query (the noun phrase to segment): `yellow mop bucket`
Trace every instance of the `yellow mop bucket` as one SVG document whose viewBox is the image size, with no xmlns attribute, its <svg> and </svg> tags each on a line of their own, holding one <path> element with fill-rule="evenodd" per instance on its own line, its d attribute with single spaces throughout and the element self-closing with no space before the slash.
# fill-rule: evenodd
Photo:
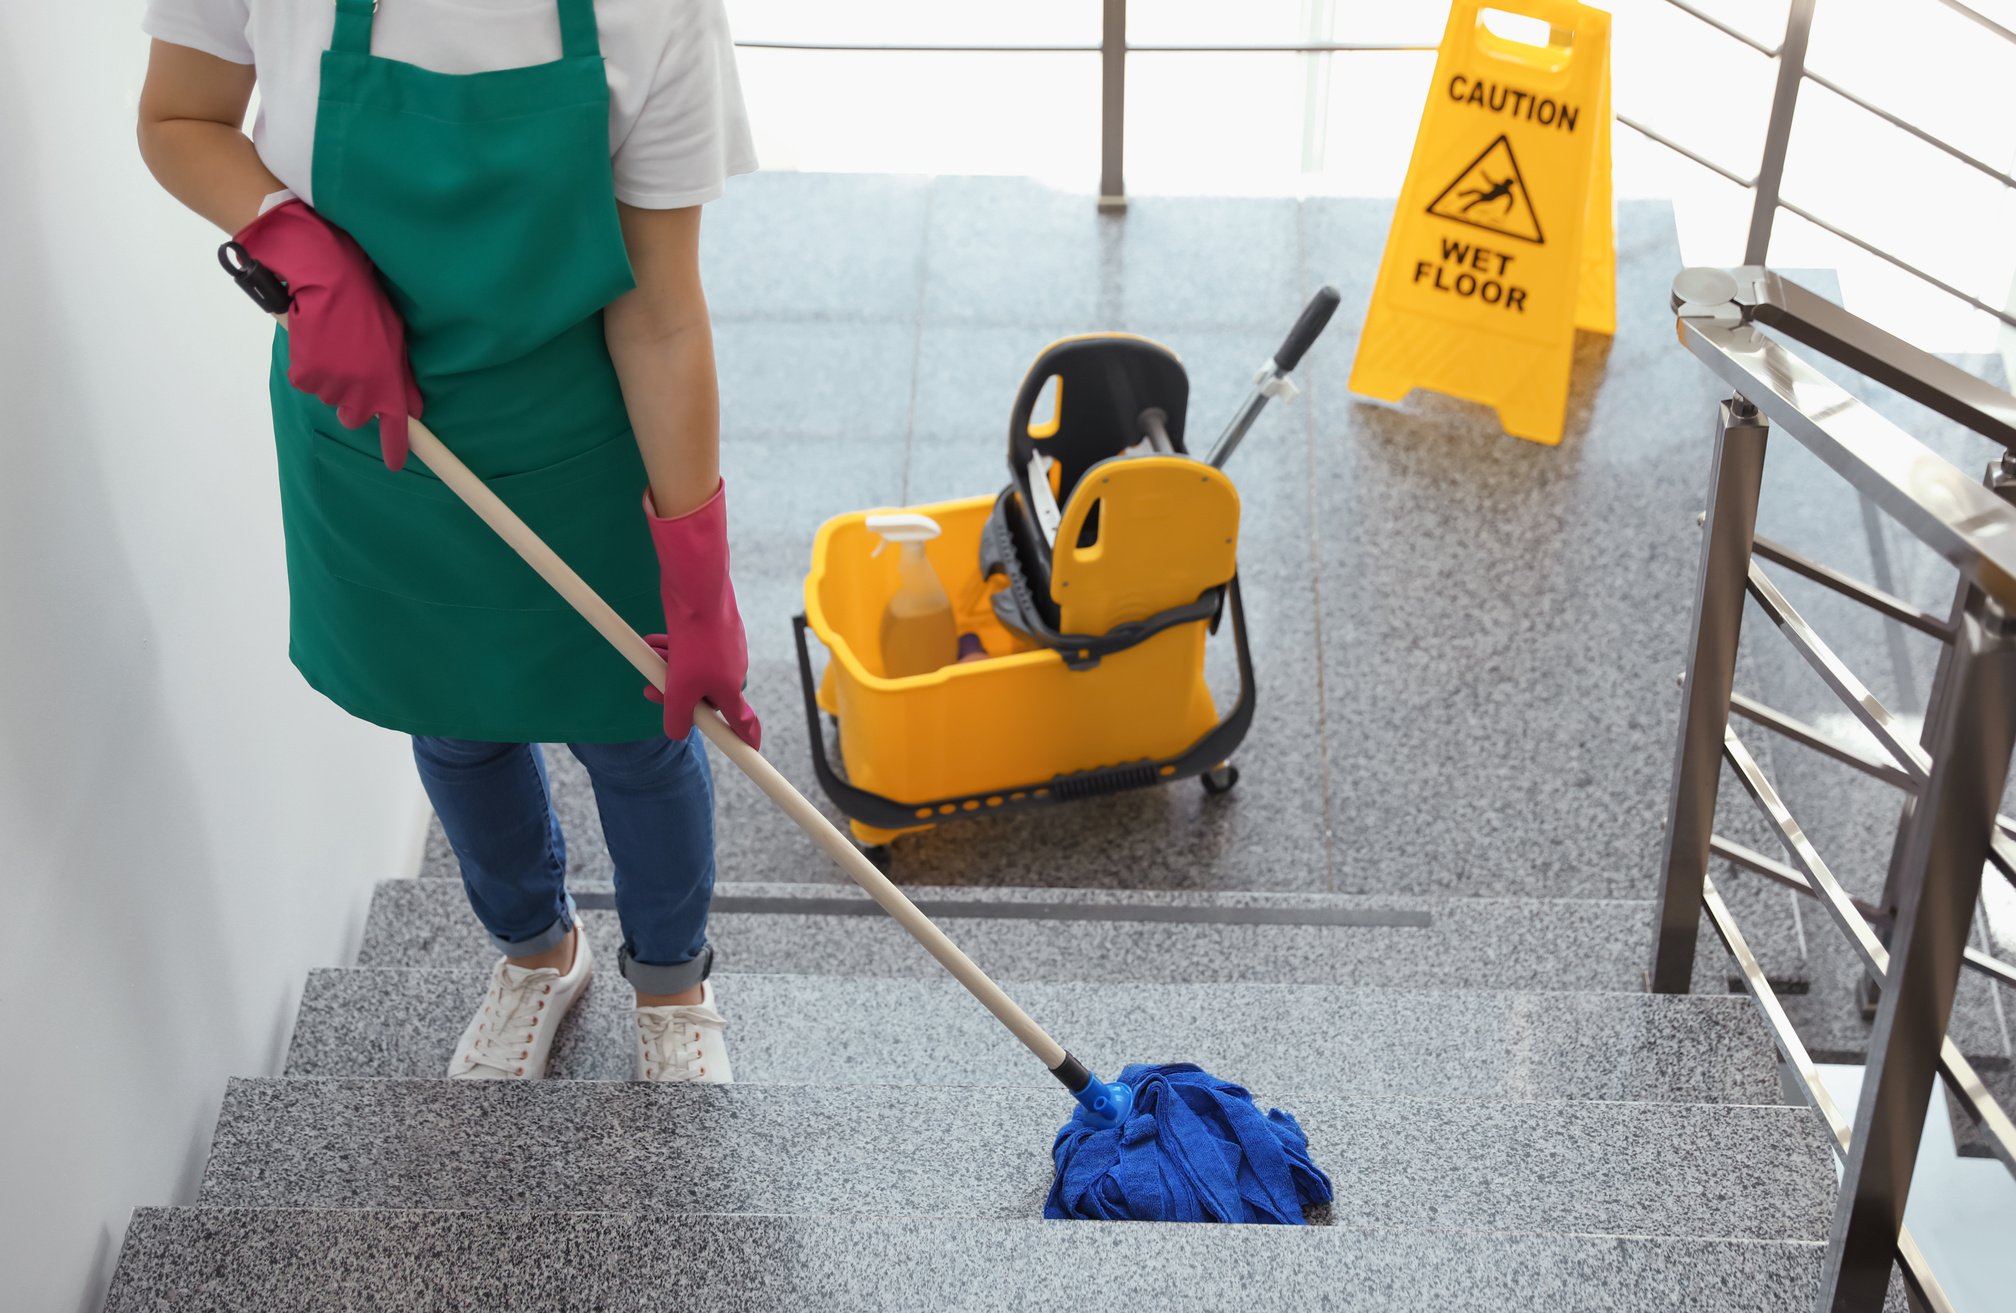
<svg viewBox="0 0 2016 1313">
<path fill-rule="evenodd" d="M 1227 760 L 1250 726 L 1255 704 L 1253 667 L 1236 572 L 1239 494 L 1217 465 L 1185 453 L 1182 428 L 1188 383 L 1173 352 L 1127 334 L 1098 334 L 1056 342 L 1038 357 L 1023 385 L 1010 425 L 1011 484 L 1000 494 L 905 508 L 935 520 L 941 533 L 922 547 L 952 603 L 957 631 L 985 652 L 925 673 L 889 678 L 880 649 L 883 617 L 900 584 L 897 553 L 880 553 L 868 510 L 834 517 L 819 528 L 795 634 L 814 766 L 822 787 L 867 846 L 960 817 L 1031 808 L 1199 777 L 1213 794 L 1231 789 L 1238 776 Z M 1256 394 L 1213 449 L 1217 461 L 1230 454 L 1268 396 L 1292 394 L 1285 377 L 1329 317 L 1336 295 L 1326 287 L 1262 374 Z M 1221 717 L 1204 677 L 1205 646 L 1228 616 L 1239 681 L 1235 704 Z M 823 675 L 815 677 L 807 629 L 830 653 Z M 826 742 L 827 717 L 838 731 L 839 769 Z M 1045 398 L 1056 399 L 1048 418 L 1034 413 Z"/>
</svg>

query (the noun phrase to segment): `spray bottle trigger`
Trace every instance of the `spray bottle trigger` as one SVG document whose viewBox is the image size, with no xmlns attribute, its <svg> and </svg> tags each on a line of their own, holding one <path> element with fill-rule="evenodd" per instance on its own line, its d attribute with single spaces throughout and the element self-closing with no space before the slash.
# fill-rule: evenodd
<svg viewBox="0 0 2016 1313">
<path fill-rule="evenodd" d="M 921 543 L 939 537 L 942 531 L 940 525 L 928 516 L 913 512 L 885 512 L 867 515 L 864 522 L 867 528 L 879 535 L 880 541 L 871 553 L 871 557 L 879 556 L 882 549 L 892 542 L 900 544 Z"/>
</svg>

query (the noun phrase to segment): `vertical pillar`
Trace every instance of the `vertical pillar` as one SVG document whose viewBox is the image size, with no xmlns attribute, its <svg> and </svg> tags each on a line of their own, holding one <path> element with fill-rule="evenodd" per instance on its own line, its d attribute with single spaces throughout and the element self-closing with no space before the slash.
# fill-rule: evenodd
<svg viewBox="0 0 2016 1313">
<path fill-rule="evenodd" d="M 1098 206 L 1102 209 L 1124 209 L 1126 204 L 1124 179 L 1125 99 L 1125 77 L 1127 57 L 1127 0 L 1103 0 L 1101 55 L 1102 71 L 1101 178 Z"/>
<path fill-rule="evenodd" d="M 1953 641 L 1945 690 L 1939 700 L 1931 775 L 1913 811 L 1900 878 L 1898 912 L 1858 1110 L 1833 1222 L 1821 1308 L 1829 1313 L 1877 1313 L 1883 1305 L 1981 881 L 2016 738 L 2016 623 L 1994 600 L 1977 595 Z"/>
<path fill-rule="evenodd" d="M 1803 82 L 1805 61 L 1816 0 L 1790 0 L 1786 33 L 1779 47 L 1777 76 L 1759 171 L 1753 189 L 1753 211 L 1746 241 L 1745 265 L 1766 266 L 1798 95 Z"/>
<path fill-rule="evenodd" d="M 1664 836 L 1657 933 L 1647 984 L 1655 992 L 1686 993 L 1691 985 L 1710 844 L 1768 433 L 1768 421 L 1740 395 L 1721 404 L 1694 603 L 1688 666 L 1684 678 L 1683 706 Z"/>
<path fill-rule="evenodd" d="M 1916 798 L 1907 797 L 1894 841 L 1880 906 L 1894 924 L 1899 900 L 1899 888 L 1911 815 Z M 1941 699 L 1952 663 L 1951 649 L 1949 645 L 1940 652 L 1928 695 L 1920 744 L 1930 755 L 1933 737 L 1940 720 Z M 2016 505 L 2016 453 L 2006 452 L 1987 465 L 1983 483 L 2005 501 Z M 1976 603 L 1979 589 L 1963 574 L 1957 582 L 1953 601 L 1948 612 L 1949 622 L 1957 634 L 1966 612 Z M 1873 1014 L 1877 990 L 1864 989 L 1868 1012 Z"/>
</svg>

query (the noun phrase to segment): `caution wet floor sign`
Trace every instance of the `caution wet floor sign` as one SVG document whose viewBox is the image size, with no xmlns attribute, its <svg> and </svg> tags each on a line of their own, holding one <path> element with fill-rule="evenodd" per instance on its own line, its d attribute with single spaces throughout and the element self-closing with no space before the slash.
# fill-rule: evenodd
<svg viewBox="0 0 2016 1313">
<path fill-rule="evenodd" d="M 1608 13 L 1564 0 L 1455 0 L 1350 379 L 1352 391 L 1395 402 L 1417 387 L 1490 404 L 1510 434 L 1553 445 L 1563 437 L 1575 329 L 1614 332 L 1614 239 L 1611 216 Z M 1540 19 L 1551 33 L 1545 46 L 1508 39 L 1484 26 L 1480 16 L 1493 10 Z"/>
</svg>

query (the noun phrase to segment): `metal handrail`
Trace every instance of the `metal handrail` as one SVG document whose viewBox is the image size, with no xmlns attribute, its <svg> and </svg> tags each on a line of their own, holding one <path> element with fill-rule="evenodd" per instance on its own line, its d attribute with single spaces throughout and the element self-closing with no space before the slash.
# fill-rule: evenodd
<svg viewBox="0 0 2016 1313">
<path fill-rule="evenodd" d="M 1752 326 L 1722 328 L 1681 321 L 1681 340 L 1736 389 L 1928 546 L 1974 578 L 1984 591 L 2004 605 L 2016 607 L 2016 510 Z"/>
<path fill-rule="evenodd" d="M 2016 1124 L 1946 1032 L 1962 969 L 2016 986 L 2016 966 L 1968 947 L 1985 868 L 2016 874 L 2016 824 L 1995 812 L 2016 751 L 2016 504 L 2016 400 L 1761 268 L 1683 271 L 1672 292 L 1680 340 L 1733 390 L 1720 408 L 1665 842 L 1657 940 L 1647 984 L 1664 993 L 1691 989 L 1698 924 L 1704 912 L 1740 968 L 1794 1079 L 1829 1130 L 1843 1164 L 1820 1307 L 1838 1313 L 1880 1309 L 1895 1258 L 1924 1306 L 1948 1307 L 1902 1219 L 1936 1072 L 2009 1170 L 2016 1173 Z M 1819 901 L 1882 991 L 1860 1105 L 1851 1128 L 1818 1083 L 1815 1068 L 1706 870 L 1716 857 Z M 1962 582 L 1948 621 L 1755 535 L 1767 434 L 1774 428 L 1799 441 L 1879 509 L 1954 565 Z M 1737 715 L 1905 791 L 1907 801 L 1882 906 L 1850 897 L 1729 722 Z M 1759 561 L 1773 560 L 1889 618 L 1940 638 L 1944 646 L 1923 741 L 1916 740 L 1780 592 Z M 1882 759 L 1835 742 L 1808 725 L 1734 691 L 1735 662 L 1746 596 L 1758 607 L 1882 749 Z M 1824 352 L 2004 445 L 1984 487 L 1818 372 L 1773 333 Z M 1789 860 L 1779 861 L 1714 832 L 1716 794 L 1725 765 L 1749 796 Z"/>
</svg>

